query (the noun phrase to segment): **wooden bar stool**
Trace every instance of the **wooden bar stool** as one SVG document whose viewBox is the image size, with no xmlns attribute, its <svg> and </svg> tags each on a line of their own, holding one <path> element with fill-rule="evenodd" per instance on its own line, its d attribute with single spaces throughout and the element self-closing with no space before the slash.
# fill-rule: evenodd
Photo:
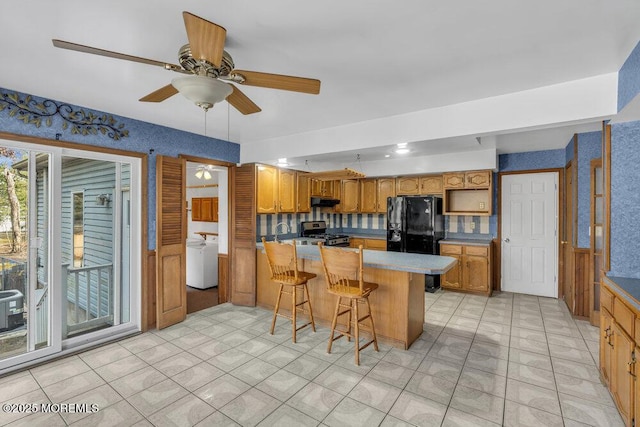
<svg viewBox="0 0 640 427">
<path fill-rule="evenodd" d="M 360 351 L 373 343 L 375 351 L 379 351 L 370 304 L 368 298 L 371 292 L 378 288 L 378 284 L 363 281 L 363 246 L 359 245 L 359 251 L 355 251 L 338 248 L 329 248 L 320 243 L 319 246 L 328 292 L 338 297 L 331 327 L 331 334 L 329 339 L 327 352 L 331 354 L 332 342 L 344 336 L 350 340 L 353 336 L 355 343 L 355 364 L 360 365 Z M 360 346 L 360 323 L 368 319 L 372 339 Z M 348 316 L 346 330 L 336 329 L 338 318 L 344 315 Z M 360 317 L 358 304 L 367 304 L 367 314 Z M 334 336 L 335 331 L 339 334 Z"/>
<path fill-rule="evenodd" d="M 317 276 L 316 274 L 297 270 L 297 257 L 295 239 L 291 245 L 278 242 L 267 242 L 263 236 L 262 241 L 266 253 L 271 275 L 271 280 L 279 284 L 279 291 L 274 311 L 270 332 L 273 336 L 277 316 L 285 317 L 291 321 L 292 327 L 292 341 L 296 344 L 296 335 L 297 331 L 307 326 L 311 325 L 314 332 L 316 331 L 307 283 L 311 279 Z M 291 305 L 292 303 L 291 315 L 288 315 L 279 313 L 281 298 L 283 294 L 291 295 Z M 297 324 L 297 311 L 308 314 L 309 321 L 298 327 Z M 302 301 L 298 302 L 298 291 L 301 291 Z M 304 308 L 305 303 L 308 307 L 308 311 Z"/>
</svg>

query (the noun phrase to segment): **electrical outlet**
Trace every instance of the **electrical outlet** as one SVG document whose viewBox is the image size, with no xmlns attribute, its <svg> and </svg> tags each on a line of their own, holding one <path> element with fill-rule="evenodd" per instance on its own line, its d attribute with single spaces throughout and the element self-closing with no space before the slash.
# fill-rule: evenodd
<svg viewBox="0 0 640 427">
<path fill-rule="evenodd" d="M 470 229 L 473 230 L 474 230 L 476 225 L 475 222 L 476 221 L 472 221 L 471 223 L 470 221 Z"/>
<path fill-rule="evenodd" d="M 347 227 L 348 225 L 348 217 L 345 215 L 343 215 L 342 218 L 342 225 L 343 227 Z"/>
<path fill-rule="evenodd" d="M 479 202 L 479 208 L 480 210 L 484 210 L 485 208 L 485 202 Z"/>
</svg>

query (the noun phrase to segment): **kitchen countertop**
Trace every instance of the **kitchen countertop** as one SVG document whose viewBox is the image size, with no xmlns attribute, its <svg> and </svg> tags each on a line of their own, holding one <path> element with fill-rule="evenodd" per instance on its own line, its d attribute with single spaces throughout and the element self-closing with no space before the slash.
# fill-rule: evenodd
<svg viewBox="0 0 640 427">
<path fill-rule="evenodd" d="M 413 273 L 439 275 L 445 273 L 453 267 L 457 262 L 455 258 L 444 256 L 418 254 L 398 252 L 392 252 L 373 250 L 365 250 L 363 254 L 363 261 L 365 267 L 399 271 L 404 271 Z M 318 246 L 312 245 L 297 245 L 296 248 L 298 258 L 320 261 L 320 255 Z M 263 245 L 261 242 L 256 245 L 258 249 L 263 249 Z M 354 250 L 356 249 L 341 248 L 347 250 Z"/>
<path fill-rule="evenodd" d="M 444 239 L 439 241 L 440 244 L 455 244 L 471 246 L 486 246 L 492 244 L 492 239 L 464 239 L 455 238 L 451 239 Z"/>
<path fill-rule="evenodd" d="M 611 276 L 613 277 L 605 276 L 606 283 L 615 290 L 622 291 L 617 293 L 631 305 L 640 311 L 640 279 Z"/>
</svg>

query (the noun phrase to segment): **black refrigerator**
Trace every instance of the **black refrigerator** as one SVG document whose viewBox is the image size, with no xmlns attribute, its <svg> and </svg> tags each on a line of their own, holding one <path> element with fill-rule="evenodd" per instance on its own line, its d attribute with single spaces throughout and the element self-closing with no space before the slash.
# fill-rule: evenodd
<svg viewBox="0 0 640 427">
<path fill-rule="evenodd" d="M 403 197 L 388 197 L 387 202 L 387 250 L 392 251 L 439 255 L 439 240 L 444 239 L 444 217 L 442 213 L 442 198 L 437 196 L 405 196 Z M 440 285 L 440 276 L 425 275 L 425 291 L 434 292 Z"/>
</svg>

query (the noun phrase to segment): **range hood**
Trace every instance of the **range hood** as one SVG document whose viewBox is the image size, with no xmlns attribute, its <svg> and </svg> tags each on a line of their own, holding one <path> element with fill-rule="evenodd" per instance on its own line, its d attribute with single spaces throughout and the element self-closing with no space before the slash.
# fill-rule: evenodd
<svg viewBox="0 0 640 427">
<path fill-rule="evenodd" d="M 314 207 L 332 207 L 340 203 L 340 200 L 336 199 L 326 198 L 315 197 L 311 197 L 311 206 Z"/>
</svg>

